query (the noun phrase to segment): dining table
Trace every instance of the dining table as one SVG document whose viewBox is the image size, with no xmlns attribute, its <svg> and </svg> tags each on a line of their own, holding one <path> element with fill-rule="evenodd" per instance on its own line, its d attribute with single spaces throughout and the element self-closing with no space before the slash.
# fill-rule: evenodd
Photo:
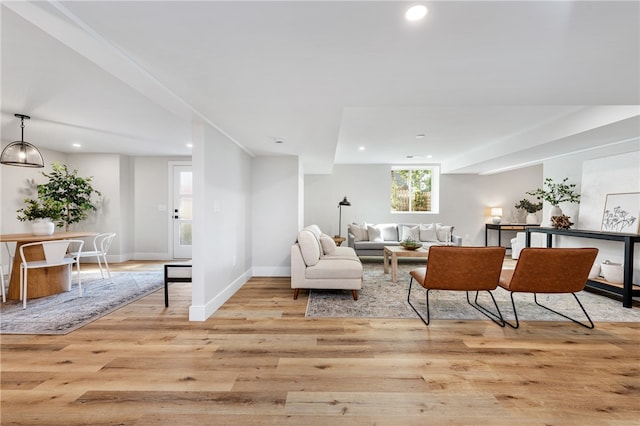
<svg viewBox="0 0 640 426">
<path fill-rule="evenodd" d="M 20 248 L 23 244 L 46 241 L 76 239 L 98 235 L 98 232 L 82 231 L 73 231 L 69 232 L 56 232 L 51 235 L 34 235 L 30 233 L 0 234 L 0 243 L 15 242 L 16 245 L 6 297 L 10 299 L 20 299 L 20 265 L 22 261 L 20 254 Z M 32 269 L 28 275 L 28 286 L 27 295 L 28 299 L 43 297 L 71 290 L 68 288 L 69 276 L 69 268 L 65 266 L 54 266 L 56 267 Z M 37 260 L 44 260 L 44 253 L 41 246 L 24 248 L 26 261 Z"/>
</svg>

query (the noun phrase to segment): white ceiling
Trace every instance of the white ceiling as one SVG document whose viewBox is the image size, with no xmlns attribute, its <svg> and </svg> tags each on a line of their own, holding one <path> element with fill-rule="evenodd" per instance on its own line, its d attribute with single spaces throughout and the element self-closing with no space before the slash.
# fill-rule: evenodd
<svg viewBox="0 0 640 426">
<path fill-rule="evenodd" d="M 13 113 L 29 114 L 24 140 L 46 148 L 73 153 L 72 142 L 82 143 L 81 152 L 116 152 L 131 155 L 188 155 L 192 120 L 202 120 L 217 128 L 252 155 L 300 155 L 307 173 L 328 173 L 334 164 L 384 163 L 389 164 L 440 163 L 444 172 L 485 173 L 528 165 L 576 151 L 614 145 L 621 149 L 638 149 L 640 129 L 640 1 L 529 1 L 429 1 L 427 19 L 412 24 L 402 18 L 410 2 L 390 1 L 230 1 L 120 1 L 2 2 L 2 143 L 20 139 L 19 124 Z"/>
</svg>

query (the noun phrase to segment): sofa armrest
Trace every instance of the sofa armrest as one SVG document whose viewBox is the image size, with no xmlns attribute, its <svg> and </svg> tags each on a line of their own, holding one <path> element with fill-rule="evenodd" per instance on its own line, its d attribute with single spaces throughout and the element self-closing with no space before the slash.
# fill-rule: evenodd
<svg viewBox="0 0 640 426">
<path fill-rule="evenodd" d="M 347 246 L 353 248 L 355 251 L 355 237 L 352 233 L 348 232 L 347 239 Z"/>
</svg>

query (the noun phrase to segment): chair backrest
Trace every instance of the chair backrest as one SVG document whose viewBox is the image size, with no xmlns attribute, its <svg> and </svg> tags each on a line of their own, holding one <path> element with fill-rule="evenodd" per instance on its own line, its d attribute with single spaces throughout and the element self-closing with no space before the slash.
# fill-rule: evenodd
<svg viewBox="0 0 640 426">
<path fill-rule="evenodd" d="M 113 233 L 105 233 L 97 235 L 94 239 L 94 249 L 103 253 L 107 253 L 114 238 L 117 234 L 112 232 Z"/>
<path fill-rule="evenodd" d="M 505 247 L 472 247 L 450 246 L 432 246 L 429 250 L 427 262 L 427 268 L 424 288 L 433 289 L 466 290 L 492 290 L 497 287 L 506 251 Z"/>
<path fill-rule="evenodd" d="M 54 241 L 49 241 L 30 243 L 21 245 L 19 250 L 22 262 L 24 264 L 37 259 L 27 259 L 25 255 L 25 249 L 30 250 L 37 250 L 37 246 L 41 246 L 42 251 L 38 257 L 42 258 L 43 256 L 46 263 L 54 265 L 60 264 L 66 255 L 70 242 L 69 240 L 56 240 Z M 33 247 L 33 249 L 29 248 Z"/>
<path fill-rule="evenodd" d="M 598 252 L 598 248 L 523 248 L 509 284 L 509 290 L 517 292 L 548 293 L 571 293 L 583 290 L 586 284 L 588 276 Z"/>
</svg>

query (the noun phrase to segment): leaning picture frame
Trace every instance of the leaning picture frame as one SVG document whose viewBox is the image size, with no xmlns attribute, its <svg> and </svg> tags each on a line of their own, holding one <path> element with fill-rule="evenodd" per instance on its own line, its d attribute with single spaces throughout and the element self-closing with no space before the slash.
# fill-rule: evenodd
<svg viewBox="0 0 640 426">
<path fill-rule="evenodd" d="M 640 233 L 640 222 L 639 218 L 640 214 L 640 192 L 632 193 L 619 193 L 607 194 L 606 198 L 601 227 L 601 231 L 621 233 L 627 233 L 636 234 Z"/>
</svg>

